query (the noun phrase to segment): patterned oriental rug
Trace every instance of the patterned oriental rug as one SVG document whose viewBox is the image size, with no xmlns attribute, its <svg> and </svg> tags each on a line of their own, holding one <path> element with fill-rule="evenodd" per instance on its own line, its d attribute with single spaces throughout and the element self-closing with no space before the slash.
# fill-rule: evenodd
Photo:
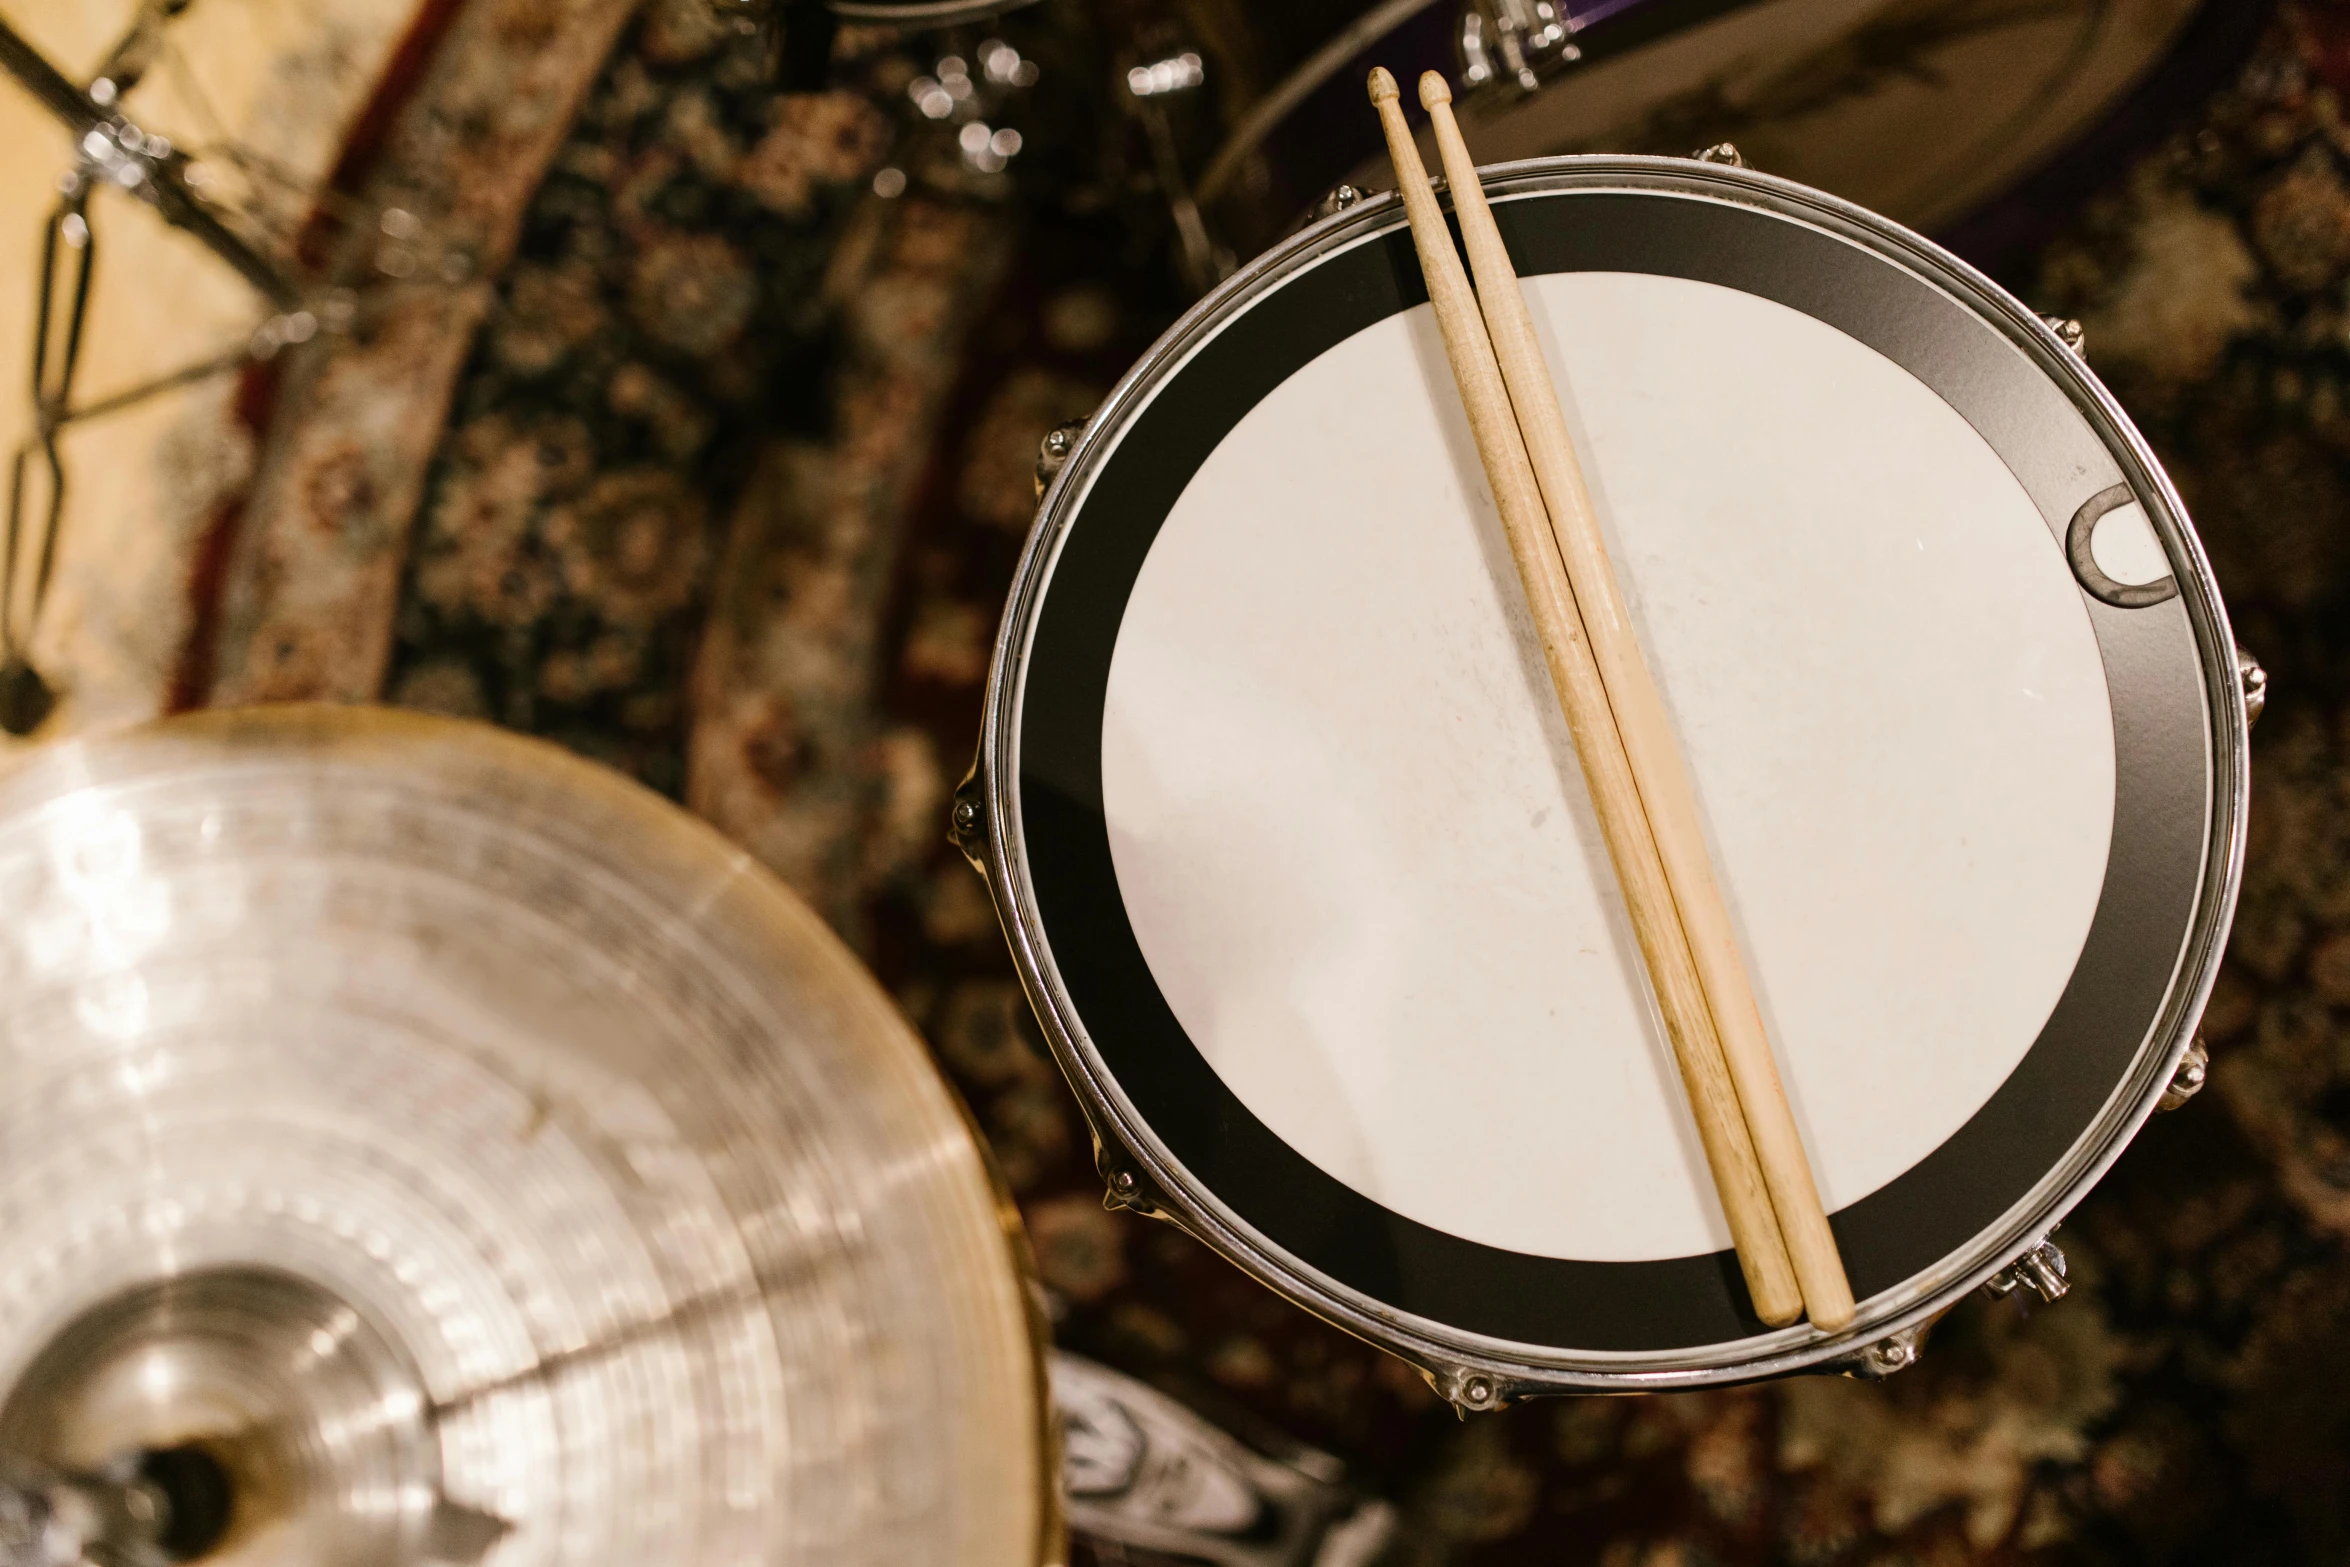
<svg viewBox="0 0 2350 1567">
<path fill-rule="evenodd" d="M 2041 241 L 2000 264 L 2030 304 L 2086 323 L 2089 358 L 2144 427 L 2184 492 L 2273 699 L 2256 741 L 2251 861 L 2230 962 L 2208 1016 L 2212 1092 L 2150 1128 L 2062 1232 L 2077 1289 L 2056 1308 L 1972 1299 L 1943 1323 L 1921 1365 L 1880 1386 L 1819 1379 L 1695 1396 L 1544 1402 L 1460 1423 L 1409 1369 L 1297 1312 L 1173 1230 L 1103 1208 L 1079 1114 L 1038 1041 L 981 885 L 942 837 L 947 792 L 971 755 L 993 627 L 1031 508 L 1038 437 L 1090 408 L 1182 305 L 1163 224 L 1125 202 L 1149 151 L 1099 88 L 1111 7 L 1043 6 L 1000 24 L 1040 79 L 1009 171 L 960 161 L 904 115 L 914 47 L 883 32 L 847 31 L 842 90 L 777 100 L 758 44 L 688 0 L 475 0 L 425 7 L 432 57 L 353 191 L 422 216 L 424 238 L 353 228 L 325 236 L 355 267 L 443 282 L 392 293 L 360 334 L 266 386 L 267 456 L 233 504 L 190 524 L 187 645 L 116 711 L 258 697 L 377 698 L 546 735 L 688 801 L 806 894 L 879 972 L 969 1100 L 1022 1204 L 1063 1341 L 1227 1419 L 1258 1423 L 1335 1452 L 1404 1513 L 1403 1562 L 1477 1564 L 2313 1563 L 2350 1561 L 2350 129 L 2350 0 L 2284 4 L 2248 62 L 2171 136 L 2083 201 L 2036 214 Z M 1231 27 L 1231 7 L 1196 5 L 1195 30 Z"/>
</svg>

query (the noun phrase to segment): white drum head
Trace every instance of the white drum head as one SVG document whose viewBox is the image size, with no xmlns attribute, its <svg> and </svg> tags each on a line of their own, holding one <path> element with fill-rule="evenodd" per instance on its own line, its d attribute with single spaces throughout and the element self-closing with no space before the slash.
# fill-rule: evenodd
<svg viewBox="0 0 2350 1567">
<path fill-rule="evenodd" d="M 1103 735 L 1104 812 L 1129 918 L 1160 990 L 1219 1078 L 1283 1140 L 1360 1194 L 1429 1225 L 1515 1252 L 1624 1262 L 1720 1250 L 1731 1240 L 1428 306 L 1360 331 L 1283 382 L 1220 442 L 1161 527 L 1128 603 L 1111 668 Z M 1553 273 L 1533 286 L 1643 640 L 1675 717 L 1791 1098 L 1831 1212 L 1881 1188 L 1966 1124 L 2036 1040 L 2080 954 L 2103 881 L 2114 799 L 2111 713 L 2095 639 L 2062 548 L 1992 448 L 1922 381 L 1858 340 L 1775 301 L 1689 278 Z"/>
</svg>

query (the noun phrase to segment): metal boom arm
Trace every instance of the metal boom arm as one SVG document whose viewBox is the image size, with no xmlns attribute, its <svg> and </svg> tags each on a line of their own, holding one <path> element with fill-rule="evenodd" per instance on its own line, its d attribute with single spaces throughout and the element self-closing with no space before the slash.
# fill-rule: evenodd
<svg viewBox="0 0 2350 1567">
<path fill-rule="evenodd" d="M 130 173 L 112 180 L 152 204 L 168 222 L 190 233 L 284 311 L 300 306 L 300 286 L 282 265 L 261 253 L 202 202 L 184 179 L 179 154 L 156 156 L 122 133 L 132 128 L 120 117 L 106 112 L 0 17 L 0 66 L 75 134 L 85 156 Z M 92 137 L 104 138 L 100 147 L 92 148 Z"/>
</svg>

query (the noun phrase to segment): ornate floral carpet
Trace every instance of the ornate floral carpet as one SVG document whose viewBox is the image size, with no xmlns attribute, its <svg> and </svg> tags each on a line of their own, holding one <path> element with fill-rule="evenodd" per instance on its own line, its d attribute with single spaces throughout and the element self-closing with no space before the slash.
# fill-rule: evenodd
<svg viewBox="0 0 2350 1567">
<path fill-rule="evenodd" d="M 1326 1447 L 1403 1510 L 1405 1561 L 1695 1567 L 1700 1563 L 2341 1562 L 2350 1552 L 2350 587 L 2350 3 L 2287 5 L 2249 65 L 2183 128 L 2076 210 L 2046 214 L 2056 235 L 2005 278 L 2038 308 L 2083 319 L 2092 362 L 2142 423 L 2190 502 L 2245 642 L 2274 676 L 2256 751 L 2251 864 L 2231 957 L 2208 1020 L 2212 1090 L 2151 1126 L 2060 1235 L 2079 1287 L 2055 1307 L 1970 1300 L 1940 1326 L 1921 1365 L 1880 1386 L 1819 1379 L 1692 1396 L 1543 1402 L 1460 1423 L 1407 1368 L 1295 1311 L 1174 1230 L 1103 1208 L 1078 1112 L 1040 1047 L 980 885 L 942 838 L 944 798 L 972 749 L 991 634 L 1029 512 L 1036 438 L 1092 405 L 1178 308 L 1161 233 L 1115 198 L 1143 155 L 1114 110 L 1077 93 L 1030 130 L 1014 186 L 870 195 L 904 77 L 885 40 L 846 39 L 871 87 L 773 104 L 755 47 L 685 2 L 655 6 L 622 36 L 534 199 L 434 456 L 401 586 L 387 691 L 396 702 L 496 719 L 602 757 L 707 813 L 809 895 L 882 975 L 969 1099 L 1024 1210 L 1063 1341 L 1221 1414 Z M 1006 31 L 1046 74 L 1085 72 L 1101 45 L 1078 7 Z"/>
</svg>

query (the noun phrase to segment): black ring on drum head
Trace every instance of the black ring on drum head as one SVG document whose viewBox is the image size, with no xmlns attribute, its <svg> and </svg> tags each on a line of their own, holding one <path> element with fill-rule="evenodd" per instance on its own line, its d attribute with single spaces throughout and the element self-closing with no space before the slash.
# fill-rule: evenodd
<svg viewBox="0 0 2350 1567">
<path fill-rule="evenodd" d="M 1124 912 L 1103 815 L 1100 758 L 1106 680 L 1124 607 L 1160 524 L 1214 447 L 1275 385 L 1350 335 L 1427 299 L 1401 222 L 1301 267 L 1242 308 L 1156 386 L 1075 490 L 1033 622 L 1016 710 L 1020 844 L 1053 971 L 1115 1086 L 1188 1176 L 1280 1252 L 1389 1308 L 1460 1332 L 1569 1351 L 1660 1354 L 1726 1344 L 1767 1331 L 1749 1312 L 1730 1252 L 1646 1262 L 1594 1262 L 1531 1256 L 1466 1240 L 1399 1215 L 1327 1175 L 1274 1134 L 1228 1089 L 1190 1041 L 1158 989 Z M 2099 903 L 2078 964 L 2042 1033 L 2004 1084 L 1963 1128 L 1890 1183 L 1831 1217 L 1859 1297 L 1891 1291 L 1959 1253 L 2026 1198 L 2094 1127 L 2166 1014 L 2174 976 L 2201 903 L 2214 808 L 2214 750 L 2195 628 L 2183 601 L 2125 610 L 2083 593 L 2114 707 L 2117 792 L 2114 835 Z M 1919 274 L 1852 238 L 1754 205 L 1603 185 L 1496 201 L 1496 214 L 1520 273 L 1623 270 L 1707 281 L 1775 300 L 1845 332 L 1907 368 L 1966 418 L 2022 482 L 2059 543 L 2085 498 L 2143 479 L 2003 329 Z"/>
</svg>

